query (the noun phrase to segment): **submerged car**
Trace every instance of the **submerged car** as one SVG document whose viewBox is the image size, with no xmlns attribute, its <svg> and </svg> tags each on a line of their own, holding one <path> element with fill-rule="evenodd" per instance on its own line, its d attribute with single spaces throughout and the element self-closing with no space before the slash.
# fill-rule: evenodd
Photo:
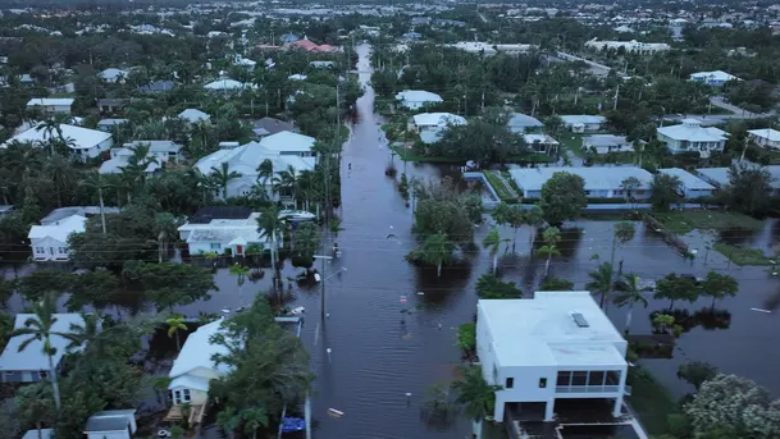
<svg viewBox="0 0 780 439">
<path fill-rule="evenodd" d="M 280 210 L 279 213 L 279 219 L 291 219 L 295 221 L 309 221 L 314 220 L 316 216 L 312 213 L 306 211 L 298 210 Z"/>
</svg>

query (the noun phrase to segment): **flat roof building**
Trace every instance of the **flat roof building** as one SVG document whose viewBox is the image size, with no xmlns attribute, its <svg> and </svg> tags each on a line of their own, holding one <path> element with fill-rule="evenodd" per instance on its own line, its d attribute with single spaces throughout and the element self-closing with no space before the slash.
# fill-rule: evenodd
<svg viewBox="0 0 780 439">
<path fill-rule="evenodd" d="M 509 171 L 511 176 L 521 191 L 524 198 L 540 198 L 542 186 L 558 172 L 565 172 L 578 175 L 584 179 L 586 195 L 590 198 L 624 198 L 628 196 L 635 198 L 649 198 L 650 187 L 653 177 L 650 173 L 643 169 L 636 167 L 620 166 L 618 167 L 554 167 L 532 168 L 513 169 Z M 621 184 L 627 179 L 633 177 L 640 181 L 640 186 L 634 190 L 632 194 L 626 194 Z"/>
</svg>

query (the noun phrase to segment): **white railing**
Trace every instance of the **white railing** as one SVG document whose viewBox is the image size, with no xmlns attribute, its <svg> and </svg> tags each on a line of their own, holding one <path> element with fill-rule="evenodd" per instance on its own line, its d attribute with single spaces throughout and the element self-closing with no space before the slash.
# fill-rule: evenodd
<svg viewBox="0 0 780 439">
<path fill-rule="evenodd" d="M 604 386 L 595 385 L 591 386 L 587 385 L 573 385 L 569 386 L 556 386 L 556 393 L 617 393 L 619 390 L 619 386 L 611 385 L 602 385 Z"/>
</svg>

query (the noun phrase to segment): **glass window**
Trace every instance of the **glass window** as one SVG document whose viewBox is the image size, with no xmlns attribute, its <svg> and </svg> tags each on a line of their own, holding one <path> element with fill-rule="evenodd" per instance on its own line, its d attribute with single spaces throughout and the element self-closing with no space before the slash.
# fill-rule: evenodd
<svg viewBox="0 0 780 439">
<path fill-rule="evenodd" d="M 505 384 L 505 388 L 510 389 L 514 388 L 513 387 L 514 382 L 514 378 L 513 378 L 509 377 L 511 378 L 506 378 Z"/>
<path fill-rule="evenodd" d="M 605 373 L 604 371 L 591 371 L 589 376 L 589 380 L 588 385 L 593 386 L 599 386 L 603 385 L 604 381 Z"/>
<path fill-rule="evenodd" d="M 558 372 L 556 386 L 560 386 L 558 387 L 565 386 L 563 387 L 568 386 L 571 384 L 571 372 L 569 371 L 560 371 L 562 372 Z"/>
<path fill-rule="evenodd" d="M 547 386 L 547 378 L 540 378 L 539 381 L 539 388 L 546 388 Z"/>
<path fill-rule="evenodd" d="M 188 389 L 184 389 L 183 392 L 183 401 L 185 402 L 189 402 L 191 401 L 190 390 Z"/>
<path fill-rule="evenodd" d="M 217 243 L 213 243 L 209 245 L 212 250 L 220 250 L 221 248 L 221 244 Z"/>
<path fill-rule="evenodd" d="M 49 376 L 48 375 L 47 371 L 39 371 L 38 374 L 40 379 L 45 379 Z"/>
<path fill-rule="evenodd" d="M 620 371 L 607 371 L 606 374 L 606 385 L 619 385 L 620 383 Z"/>
<path fill-rule="evenodd" d="M 583 386 L 587 384 L 587 380 L 588 372 L 586 371 L 575 371 L 572 375 L 572 385 L 575 386 Z"/>
</svg>

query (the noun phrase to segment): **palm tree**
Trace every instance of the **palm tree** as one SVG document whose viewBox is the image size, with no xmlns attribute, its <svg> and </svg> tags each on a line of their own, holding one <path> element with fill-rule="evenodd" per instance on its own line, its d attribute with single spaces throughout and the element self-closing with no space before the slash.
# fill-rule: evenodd
<svg viewBox="0 0 780 439">
<path fill-rule="evenodd" d="M 94 314 L 81 314 L 85 324 L 70 324 L 70 332 L 69 343 L 66 349 L 69 350 L 80 347 L 93 340 L 98 336 L 101 330 L 101 320 L 98 313 Z"/>
<path fill-rule="evenodd" d="M 23 336 L 29 336 L 19 346 L 18 351 L 22 352 L 34 341 L 39 341 L 43 343 L 42 351 L 48 357 L 49 369 L 48 373 L 52 384 L 55 406 L 58 411 L 61 409 L 60 393 L 58 383 L 57 371 L 53 362 L 53 356 L 57 353 L 56 348 L 51 345 L 51 338 L 55 335 L 69 340 L 73 340 L 72 334 L 66 333 L 62 333 L 53 331 L 53 327 L 57 321 L 57 317 L 55 317 L 57 296 L 53 293 L 49 292 L 44 295 L 42 300 L 33 306 L 33 312 L 34 316 L 25 320 L 23 328 L 15 329 L 10 335 L 10 337 Z"/>
<path fill-rule="evenodd" d="M 244 283 L 250 272 L 249 268 L 238 263 L 236 263 L 230 267 L 229 272 L 231 276 L 237 276 L 237 283 L 239 287 L 239 305 L 241 302 L 242 292 L 242 288 Z"/>
<path fill-rule="evenodd" d="M 639 277 L 635 274 L 630 273 L 625 275 L 615 283 L 614 288 L 617 293 L 613 299 L 614 303 L 619 307 L 627 304 L 629 305 L 624 332 L 628 335 L 630 328 L 635 303 L 640 303 L 647 307 L 649 301 L 644 297 L 643 293 L 649 290 L 647 288 L 643 288 L 639 285 L 640 281 Z"/>
<path fill-rule="evenodd" d="M 55 133 L 58 140 L 64 144 L 66 141 L 62 129 L 62 125 L 71 122 L 71 118 L 69 115 L 62 113 L 58 113 L 42 122 L 36 127 L 36 131 L 44 131 L 45 137 L 50 140 L 54 137 L 52 133 Z M 53 156 L 55 153 L 54 143 L 49 142 L 50 144 L 50 152 Z"/>
<path fill-rule="evenodd" d="M 536 253 L 546 256 L 545 273 L 544 277 L 548 276 L 551 259 L 554 256 L 560 256 L 560 252 L 557 245 L 561 240 L 561 235 L 559 229 L 555 227 L 549 227 L 543 231 L 543 240 L 546 244 L 536 250 Z"/>
<path fill-rule="evenodd" d="M 346 230 L 342 226 L 342 221 L 340 217 L 333 216 L 330 220 L 328 227 L 333 236 L 334 241 L 337 239 L 340 232 Z"/>
<path fill-rule="evenodd" d="M 102 175 L 97 172 L 92 172 L 86 178 L 79 181 L 79 184 L 91 188 L 97 189 L 99 198 L 100 214 L 101 218 L 102 232 L 105 237 L 107 234 L 106 223 L 104 209 L 104 205 L 103 190 L 111 187 L 111 185 Z"/>
<path fill-rule="evenodd" d="M 268 181 L 272 179 L 274 175 L 273 162 L 269 159 L 265 159 L 257 168 L 257 172 L 258 178 L 262 183 L 263 187 L 267 186 Z"/>
<path fill-rule="evenodd" d="M 544 223 L 543 213 L 541 208 L 537 206 L 533 206 L 524 212 L 524 220 L 526 224 L 532 227 L 531 240 L 531 249 L 534 246 L 537 229 L 543 225 Z"/>
<path fill-rule="evenodd" d="M 285 169 L 277 172 L 277 176 L 273 178 L 274 191 L 280 193 L 285 192 L 292 198 L 293 204 L 297 206 L 296 201 L 296 197 L 299 189 L 298 184 L 297 171 L 291 164 Z"/>
<path fill-rule="evenodd" d="M 453 253 L 455 249 L 455 244 L 451 241 L 449 239 L 446 234 L 435 234 L 427 237 L 421 247 L 421 254 L 423 262 L 437 266 L 437 276 L 441 278 L 441 273 L 443 264 L 453 259 Z"/>
<path fill-rule="evenodd" d="M 168 330 L 168 334 L 169 338 L 175 337 L 177 347 L 177 351 L 180 351 L 181 349 L 179 334 L 179 330 L 187 330 L 186 322 L 184 317 L 180 315 L 174 315 L 166 319 L 166 322 L 169 326 Z"/>
<path fill-rule="evenodd" d="M 489 253 L 492 258 L 493 268 L 493 274 L 495 275 L 497 268 L 498 256 L 498 252 L 502 243 L 509 241 L 501 238 L 498 229 L 494 227 L 483 240 L 482 244 L 484 248 L 489 248 Z"/>
<path fill-rule="evenodd" d="M 211 175 L 214 181 L 217 182 L 219 186 L 222 190 L 223 200 L 227 200 L 228 196 L 228 185 L 231 180 L 239 178 L 243 175 L 234 171 L 229 171 L 229 162 L 222 162 L 220 168 L 212 167 L 212 173 Z"/>
<path fill-rule="evenodd" d="M 264 407 L 259 406 L 245 408 L 241 411 L 240 416 L 244 423 L 244 431 L 247 435 L 251 433 L 253 439 L 257 439 L 257 430 L 261 427 L 267 427 L 269 422 L 268 414 Z"/>
<path fill-rule="evenodd" d="M 586 288 L 591 291 L 601 295 L 600 306 L 603 308 L 610 292 L 614 288 L 613 268 L 612 264 L 605 262 L 598 266 L 596 271 L 589 273 L 589 277 L 591 280 L 586 284 Z"/>
<path fill-rule="evenodd" d="M 56 193 L 58 206 L 62 208 L 62 191 L 72 188 L 76 179 L 76 173 L 69 158 L 59 155 L 53 155 L 48 158 L 44 164 L 42 171 L 52 182 Z"/>
<path fill-rule="evenodd" d="M 503 388 L 501 385 L 491 385 L 485 380 L 480 367 L 473 367 L 461 366 L 462 378 L 452 383 L 452 389 L 456 395 L 455 401 L 462 406 L 465 414 L 470 417 L 480 431 L 482 421 L 486 419 L 490 419 L 493 415 L 495 407 L 495 393 Z"/>
<path fill-rule="evenodd" d="M 176 240 L 178 235 L 178 228 L 179 224 L 173 214 L 165 212 L 157 214 L 155 218 L 154 231 L 157 237 L 156 242 L 158 246 L 158 262 L 162 263 L 164 256 L 167 251 L 167 242 Z"/>
<path fill-rule="evenodd" d="M 297 183 L 298 191 L 303 198 L 304 210 L 310 211 L 310 202 L 317 199 L 318 197 L 319 182 L 314 171 L 308 170 L 303 170 L 298 174 Z"/>
<path fill-rule="evenodd" d="M 230 439 L 235 438 L 235 431 L 239 426 L 241 422 L 241 418 L 240 416 L 234 407 L 228 406 L 218 413 L 216 420 L 216 423 Z"/>
<path fill-rule="evenodd" d="M 276 260 L 277 240 L 284 232 L 286 225 L 284 219 L 280 218 L 276 206 L 271 206 L 262 211 L 257 221 L 260 236 L 266 238 L 269 242 L 272 270 L 274 274 L 274 288 L 276 288 L 276 283 L 275 279 L 277 274 L 276 267 Z"/>
</svg>

